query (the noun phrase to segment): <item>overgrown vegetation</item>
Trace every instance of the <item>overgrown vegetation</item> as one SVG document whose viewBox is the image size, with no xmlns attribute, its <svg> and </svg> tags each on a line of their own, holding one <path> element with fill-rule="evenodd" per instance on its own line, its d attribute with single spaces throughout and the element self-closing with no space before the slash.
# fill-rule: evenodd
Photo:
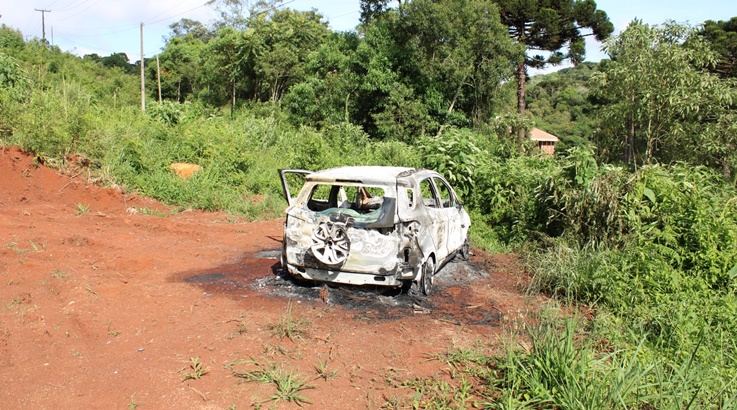
<svg viewBox="0 0 737 410">
<path fill-rule="evenodd" d="M 452 369 L 450 379 L 391 380 L 394 385 L 412 389 L 417 394 L 386 403 L 420 408 L 477 407 L 498 408 L 734 408 L 737 402 L 737 324 L 737 195 L 732 167 L 735 161 L 735 88 L 730 38 L 731 22 L 709 23 L 700 31 L 672 23 L 653 27 L 636 22 L 606 45 L 613 59 L 533 80 L 528 94 L 529 110 L 539 123 L 560 134 L 566 146 L 555 156 L 544 156 L 509 131 L 532 126 L 530 118 L 516 116 L 510 82 L 521 57 L 498 18 L 498 9 L 489 2 L 432 2 L 415 0 L 399 10 L 383 10 L 387 2 L 370 2 L 384 11 L 367 18 L 359 33 L 331 33 L 318 14 L 281 10 L 254 14 L 254 19 L 224 16 L 220 31 L 192 23 L 176 25 L 162 56 L 164 102 L 140 111 L 136 79 L 118 56 L 78 58 L 4 27 L 0 30 L 0 145 L 18 144 L 49 164 L 70 160 L 72 154 L 89 160 L 91 172 L 100 183 L 152 196 L 172 205 L 230 212 L 253 218 L 278 216 L 284 207 L 276 172 L 280 168 L 320 169 L 339 165 L 368 164 L 435 168 L 451 181 L 473 216 L 472 239 L 475 246 L 496 252 L 513 250 L 524 256 L 533 272 L 531 291 L 549 294 L 570 312 L 585 310 L 585 316 L 571 318 L 542 315 L 529 325 L 521 346 L 511 342 L 502 354 L 483 351 L 453 351 L 443 358 Z M 250 361 L 252 369 L 235 376 L 275 384 L 277 392 L 270 400 L 305 403 L 306 378 L 268 363 Z M 281 321 L 270 328 L 279 338 L 299 339 L 308 324 L 292 314 L 289 306 Z M 175 162 L 197 163 L 204 170 L 183 181 L 168 168 Z M 328 357 L 314 368 L 321 379 L 333 377 Z M 194 357 L 188 378 L 199 378 L 207 371 Z M 90 211 L 88 203 L 77 205 L 80 217 Z"/>
</svg>

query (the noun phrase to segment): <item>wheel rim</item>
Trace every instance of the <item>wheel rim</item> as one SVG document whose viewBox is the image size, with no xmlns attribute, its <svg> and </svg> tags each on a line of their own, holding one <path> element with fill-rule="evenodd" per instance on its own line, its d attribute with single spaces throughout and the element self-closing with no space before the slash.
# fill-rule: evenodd
<svg viewBox="0 0 737 410">
<path fill-rule="evenodd" d="M 434 264 L 432 259 L 428 259 L 424 266 L 423 275 L 421 281 L 421 290 L 424 295 L 430 295 L 432 292 L 432 287 L 434 272 Z"/>
<path fill-rule="evenodd" d="M 470 255 L 470 245 L 469 240 L 467 237 L 462 246 L 461 251 L 461 257 L 464 259 L 469 259 Z"/>
<path fill-rule="evenodd" d="M 311 238 L 312 242 L 311 249 L 316 258 L 321 262 L 327 265 L 338 265 L 343 263 L 347 258 L 349 253 L 350 243 L 346 232 L 344 228 L 332 223 L 321 223 L 314 231 Z"/>
</svg>

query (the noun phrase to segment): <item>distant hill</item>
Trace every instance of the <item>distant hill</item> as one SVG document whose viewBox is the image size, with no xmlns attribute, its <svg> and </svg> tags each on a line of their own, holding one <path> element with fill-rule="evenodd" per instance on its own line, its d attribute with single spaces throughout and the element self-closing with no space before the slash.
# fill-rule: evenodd
<svg viewBox="0 0 737 410">
<path fill-rule="evenodd" d="M 527 94 L 527 108 L 537 127 L 557 136 L 562 140 L 558 148 L 563 149 L 589 141 L 594 131 L 595 123 L 593 116 L 594 106 L 589 98 L 589 80 L 598 69 L 599 63 L 585 62 L 575 67 L 563 69 L 549 74 L 537 75 L 531 78 Z"/>
</svg>

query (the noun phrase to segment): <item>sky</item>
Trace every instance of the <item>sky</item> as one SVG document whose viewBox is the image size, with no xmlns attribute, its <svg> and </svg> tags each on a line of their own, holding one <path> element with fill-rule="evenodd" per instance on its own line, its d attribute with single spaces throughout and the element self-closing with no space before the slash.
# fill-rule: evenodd
<svg viewBox="0 0 737 410">
<path fill-rule="evenodd" d="M 47 40 L 62 49 L 81 56 L 92 53 L 105 56 L 118 52 L 125 52 L 132 63 L 140 59 L 140 23 L 144 23 L 144 48 L 146 59 L 160 52 L 164 44 L 163 38 L 170 33 L 169 25 L 183 18 L 193 19 L 208 24 L 218 16 L 212 7 L 205 4 L 207 0 L 0 0 L 0 23 L 21 31 L 26 39 L 42 38 L 42 17 L 44 21 Z M 637 18 L 648 24 L 660 24 L 669 20 L 697 25 L 707 20 L 727 20 L 737 15 L 737 0 L 597 0 L 598 8 L 606 11 L 615 27 L 615 34 L 625 29 L 632 20 Z M 337 31 L 353 30 L 359 22 L 359 0 L 285 0 L 281 6 L 301 10 L 317 10 L 329 23 L 330 28 Z M 607 56 L 600 51 L 601 45 L 591 39 L 587 44 L 587 61 L 598 61 Z"/>
</svg>

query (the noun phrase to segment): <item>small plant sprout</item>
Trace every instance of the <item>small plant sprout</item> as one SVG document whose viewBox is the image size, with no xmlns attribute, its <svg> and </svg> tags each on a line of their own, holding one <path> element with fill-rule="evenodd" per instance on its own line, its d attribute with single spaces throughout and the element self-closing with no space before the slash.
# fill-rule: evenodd
<svg viewBox="0 0 737 410">
<path fill-rule="evenodd" d="M 192 372 L 185 373 L 184 378 L 183 376 L 183 381 L 190 380 L 194 380 L 199 379 L 209 372 L 209 368 L 204 368 L 202 363 L 200 362 L 200 358 L 198 356 L 190 358 L 190 367 Z"/>
<path fill-rule="evenodd" d="M 272 324 L 268 327 L 271 329 L 273 335 L 278 336 L 280 339 L 287 338 L 293 341 L 298 338 L 304 337 L 307 334 L 305 328 L 310 325 L 309 321 L 301 317 L 293 317 L 292 312 L 291 300 L 288 304 L 285 314 L 281 317 L 278 323 Z"/>
<path fill-rule="evenodd" d="M 85 205 L 81 203 L 77 203 L 76 205 L 77 207 L 76 214 L 79 216 L 85 215 L 85 214 L 89 213 L 90 209 L 90 208 L 89 204 Z"/>
<path fill-rule="evenodd" d="M 328 380 L 337 377 L 337 370 L 328 370 L 328 366 L 331 359 L 332 353 L 332 348 L 328 353 L 326 358 L 323 361 L 322 356 L 318 354 L 318 364 L 314 366 L 314 368 L 319 378 L 321 378 L 327 381 Z"/>
<path fill-rule="evenodd" d="M 69 275 L 62 270 L 57 268 L 57 269 L 54 270 L 52 274 L 53 277 L 60 280 L 65 278 Z"/>
</svg>

